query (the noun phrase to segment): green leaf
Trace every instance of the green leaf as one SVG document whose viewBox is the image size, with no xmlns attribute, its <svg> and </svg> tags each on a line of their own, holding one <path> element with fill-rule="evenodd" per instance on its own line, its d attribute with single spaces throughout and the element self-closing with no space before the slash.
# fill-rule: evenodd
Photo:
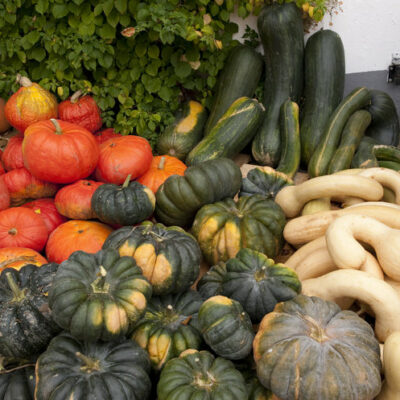
<svg viewBox="0 0 400 400">
<path fill-rule="evenodd" d="M 155 78 L 145 74 L 143 74 L 141 80 L 145 88 L 149 93 L 153 93 L 159 91 L 161 88 L 161 79 L 159 78 Z"/>
<path fill-rule="evenodd" d="M 115 28 L 117 25 L 119 21 L 120 16 L 117 11 L 113 10 L 112 11 L 107 17 L 107 21 L 111 26 Z"/>
<path fill-rule="evenodd" d="M 175 71 L 176 75 L 180 78 L 185 78 L 190 75 L 192 70 L 190 65 L 188 63 L 184 62 L 178 62 L 176 66 L 175 67 Z"/>
<path fill-rule="evenodd" d="M 25 38 L 29 43 L 33 45 L 34 44 L 39 40 L 40 36 L 40 35 L 39 31 L 35 30 L 28 33 L 25 37 Z"/>
<path fill-rule="evenodd" d="M 159 66 L 158 63 L 152 63 L 148 65 L 145 70 L 147 74 L 149 74 L 151 76 L 157 76 Z"/>
<path fill-rule="evenodd" d="M 115 0 L 115 4 L 114 4 L 116 9 L 121 13 L 119 14 L 124 14 L 126 12 L 127 8 L 127 0 Z"/>
<path fill-rule="evenodd" d="M 155 45 L 152 45 L 148 50 L 148 54 L 150 58 L 157 59 L 158 59 L 160 52 L 159 48 Z"/>
<path fill-rule="evenodd" d="M 47 11 L 49 5 L 49 1 L 47 0 L 38 0 L 37 5 L 36 3 L 35 9 L 38 13 L 43 14 Z"/>
<path fill-rule="evenodd" d="M 101 38 L 106 39 L 114 39 L 116 35 L 116 31 L 115 28 L 114 28 L 108 24 L 105 24 L 99 28 L 98 29 L 99 34 Z"/>
<path fill-rule="evenodd" d="M 46 51 L 42 48 L 34 48 L 30 53 L 30 58 L 34 59 L 39 62 L 43 61 L 45 59 L 46 55 Z"/>
<path fill-rule="evenodd" d="M 97 4 L 95 7 L 93 12 L 94 16 L 100 16 L 98 15 L 102 14 L 103 10 L 103 4 Z"/>
<path fill-rule="evenodd" d="M 103 67 L 108 69 L 109 68 L 110 68 L 113 62 L 113 57 L 111 55 L 107 54 L 98 59 L 99 64 Z"/>
<path fill-rule="evenodd" d="M 164 86 L 159 90 L 158 94 L 163 101 L 169 102 L 173 93 L 171 89 Z"/>
<path fill-rule="evenodd" d="M 54 4 L 52 8 L 52 13 L 55 18 L 59 19 L 65 17 L 68 13 L 69 12 L 67 6 L 64 4 Z"/>
<path fill-rule="evenodd" d="M 133 81 L 137 81 L 139 78 L 141 73 L 141 69 L 139 67 L 135 67 L 131 69 L 130 74 L 131 78 Z"/>
<path fill-rule="evenodd" d="M 166 31 L 161 31 L 160 36 L 160 40 L 161 38 L 162 43 L 167 44 L 172 44 L 174 40 L 175 36 L 173 33 Z"/>
<path fill-rule="evenodd" d="M 147 47 L 145 43 L 138 43 L 135 48 L 135 54 L 139 57 L 144 57 L 147 51 Z"/>
<path fill-rule="evenodd" d="M 131 22 L 131 19 L 129 15 L 125 14 L 123 15 L 121 15 L 119 21 L 122 26 L 125 27 L 129 26 Z"/>
<path fill-rule="evenodd" d="M 103 3 L 103 9 L 104 13 L 108 18 L 108 16 L 111 12 L 113 8 L 114 4 L 114 0 L 107 0 L 107 1 Z"/>
<path fill-rule="evenodd" d="M 82 4 L 85 0 L 73 0 L 74 3 L 78 5 Z"/>
<path fill-rule="evenodd" d="M 92 36 L 95 32 L 96 27 L 94 23 L 89 23 L 91 24 L 80 24 L 79 29 L 79 33 L 83 36 Z"/>
<path fill-rule="evenodd" d="M 26 53 L 23 51 L 16 51 L 16 53 L 19 59 L 22 63 L 25 63 L 26 61 Z"/>
</svg>

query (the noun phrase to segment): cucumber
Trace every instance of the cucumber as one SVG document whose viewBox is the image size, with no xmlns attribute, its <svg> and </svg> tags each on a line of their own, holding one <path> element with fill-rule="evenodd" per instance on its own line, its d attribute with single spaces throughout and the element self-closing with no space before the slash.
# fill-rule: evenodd
<svg viewBox="0 0 400 400">
<path fill-rule="evenodd" d="M 211 131 L 209 135 L 202 140 L 187 156 L 186 161 L 186 165 L 195 165 L 201 162 L 222 157 L 231 158 L 238 154 L 253 138 L 262 120 L 264 109 L 261 103 L 254 99 L 243 97 L 236 100 L 228 109 Z"/>
<path fill-rule="evenodd" d="M 266 70 L 264 104 L 266 111 L 263 123 L 252 144 L 252 153 L 256 161 L 262 165 L 276 166 L 280 160 L 281 148 L 281 136 L 279 126 L 280 109 L 283 103 L 289 99 L 299 104 L 303 89 L 304 35 L 300 9 L 293 3 L 273 4 L 264 7 L 259 16 L 257 22 L 259 34 L 263 45 Z"/>
<path fill-rule="evenodd" d="M 184 161 L 187 155 L 190 151 L 201 139 L 203 135 L 203 130 L 207 117 L 207 112 L 201 104 L 195 101 L 187 101 L 182 108 L 177 114 L 174 123 L 166 128 L 164 132 L 159 136 L 156 146 L 157 153 L 161 155 L 168 155 L 176 157 L 181 160 Z"/>
<path fill-rule="evenodd" d="M 372 119 L 371 114 L 365 110 L 360 110 L 352 114 L 346 124 L 342 133 L 340 144 L 338 148 L 335 152 L 329 164 L 328 174 L 332 174 L 341 170 L 349 169 L 355 152 L 364 136 L 366 130 L 370 124 Z"/>
<path fill-rule="evenodd" d="M 378 161 L 374 155 L 373 148 L 376 143 L 376 141 L 370 137 L 364 136 L 361 141 L 357 150 L 354 156 L 351 164 L 351 168 L 370 168 L 378 166 Z"/>
<path fill-rule="evenodd" d="M 282 150 L 279 164 L 276 170 L 284 173 L 291 178 L 294 176 L 298 169 L 300 162 L 301 145 L 300 144 L 299 119 L 299 108 L 297 103 L 288 100 L 281 106 L 280 123 L 280 130 L 282 137 Z"/>
<path fill-rule="evenodd" d="M 324 131 L 323 137 L 322 138 L 310 160 L 308 167 L 308 172 L 311 177 L 326 175 L 328 172 L 329 165 L 335 151 L 339 143 L 343 129 L 349 118 L 354 112 L 363 108 L 370 104 L 371 96 L 369 90 L 363 86 L 355 89 L 340 103 L 331 116 Z"/>
<path fill-rule="evenodd" d="M 231 52 L 225 63 L 223 70 L 220 73 L 218 78 L 216 92 L 214 96 L 213 103 L 204 131 L 204 136 L 207 136 L 218 121 L 231 105 L 236 100 L 241 97 L 253 97 L 261 77 L 264 66 L 263 59 L 261 55 L 251 47 L 244 45 L 237 45 Z"/>
<path fill-rule="evenodd" d="M 305 49 L 305 77 L 304 100 L 301 116 L 301 126 L 300 130 L 301 146 L 301 158 L 303 163 L 307 165 L 319 142 L 323 134 L 328 121 L 333 112 L 342 100 L 343 96 L 345 77 L 345 55 L 342 41 L 340 37 L 337 33 L 330 30 L 320 30 L 312 35 L 307 41 Z"/>
</svg>

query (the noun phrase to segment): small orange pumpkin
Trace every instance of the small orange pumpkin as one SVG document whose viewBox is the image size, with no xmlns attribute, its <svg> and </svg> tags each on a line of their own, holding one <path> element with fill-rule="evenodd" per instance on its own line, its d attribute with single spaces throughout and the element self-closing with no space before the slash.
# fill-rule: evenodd
<svg viewBox="0 0 400 400">
<path fill-rule="evenodd" d="M 137 180 L 142 184 L 148 187 L 155 193 L 161 184 L 170 176 L 175 175 L 179 175 L 183 176 L 187 166 L 181 161 L 178 158 L 167 155 L 157 156 L 153 158 L 152 163 L 149 170 Z"/>
<path fill-rule="evenodd" d="M 6 209 L 10 206 L 10 195 L 7 186 L 1 176 L 0 178 L 0 211 Z"/>
<path fill-rule="evenodd" d="M 4 110 L 6 102 L 5 101 L 3 98 L 0 98 L 0 133 L 3 133 L 7 131 L 10 127 L 10 125 L 8 121 L 5 116 Z"/>
<path fill-rule="evenodd" d="M 4 248 L 0 248 L 0 272 L 7 268 L 13 268 L 18 270 L 26 265 L 31 264 L 38 266 L 40 266 L 47 263 L 47 260 L 36 251 L 28 248 L 18 247 L 6 247 Z"/>
<path fill-rule="evenodd" d="M 20 89 L 9 98 L 5 106 L 4 111 L 6 117 L 9 123 L 16 129 L 23 133 L 28 126 L 36 122 L 43 120 L 47 120 L 51 118 L 57 118 L 58 114 L 58 106 L 56 98 L 53 94 L 46 90 L 36 83 L 32 83 L 29 79 L 18 74 L 17 77 L 17 82 L 21 85 Z"/>
<path fill-rule="evenodd" d="M 2 161 L 5 169 L 8 171 L 18 168 L 23 168 L 24 164 L 22 152 L 22 148 L 23 136 L 15 136 L 10 138 L 5 149 L 4 150 L 2 158 Z"/>
<path fill-rule="evenodd" d="M 80 220 L 71 220 L 57 227 L 50 236 L 47 243 L 46 250 L 47 259 L 51 262 L 61 263 L 65 260 L 74 252 L 80 250 L 90 253 L 95 253 L 101 249 L 105 240 L 113 230 L 108 226 L 99 222 Z"/>
</svg>

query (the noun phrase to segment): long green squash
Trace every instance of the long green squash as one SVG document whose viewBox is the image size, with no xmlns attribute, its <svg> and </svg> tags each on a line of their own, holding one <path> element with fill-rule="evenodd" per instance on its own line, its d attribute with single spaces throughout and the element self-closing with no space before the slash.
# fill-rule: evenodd
<svg viewBox="0 0 400 400">
<path fill-rule="evenodd" d="M 400 149 L 394 146 L 380 145 L 374 145 L 373 150 L 375 156 L 378 160 L 379 161 L 385 161 L 400 162 Z"/>
<path fill-rule="evenodd" d="M 201 162 L 222 157 L 232 158 L 236 155 L 251 141 L 260 125 L 264 114 L 264 107 L 255 99 L 251 99 L 247 97 L 241 97 L 233 102 L 232 104 L 212 129 L 209 135 L 202 140 L 187 156 L 186 161 L 186 165 L 195 165 Z"/>
<path fill-rule="evenodd" d="M 210 134 L 212 129 L 234 101 L 241 97 L 253 97 L 254 94 L 260 80 L 263 69 L 263 61 L 262 56 L 251 47 L 244 45 L 237 45 L 231 52 L 225 63 L 223 70 L 219 74 L 216 91 L 210 113 L 204 131 L 204 136 Z"/>
<path fill-rule="evenodd" d="M 351 168 L 367 168 L 378 167 L 378 161 L 373 151 L 373 148 L 376 142 L 372 137 L 364 136 L 361 141 L 357 150 L 352 160 L 351 164 Z"/>
<path fill-rule="evenodd" d="M 252 153 L 258 164 L 276 166 L 280 158 L 281 148 L 281 142 L 279 124 L 280 107 L 288 99 L 298 103 L 302 94 L 303 86 L 304 37 L 301 13 L 294 3 L 279 4 L 275 3 L 264 7 L 257 20 L 259 34 L 264 48 L 266 71 L 264 104 L 266 111 L 263 123 L 252 144 Z"/>
<path fill-rule="evenodd" d="M 349 118 L 354 112 L 363 108 L 370 104 L 371 98 L 369 90 L 364 87 L 354 89 L 345 99 L 344 98 L 331 116 L 328 122 L 320 142 L 310 160 L 308 167 L 308 172 L 311 177 L 314 177 L 324 175 L 328 173 L 329 164 L 338 145 L 345 125 Z"/>
<path fill-rule="evenodd" d="M 339 104 L 343 97 L 345 77 L 345 57 L 343 44 L 340 37 L 337 33 L 330 30 L 320 30 L 311 36 L 308 40 L 305 49 L 305 73 L 304 104 L 302 109 L 300 135 L 301 139 L 301 158 L 303 163 L 307 165 L 319 142 L 324 132 L 325 127 L 332 113 Z"/>
<path fill-rule="evenodd" d="M 281 111 L 280 121 L 282 140 L 282 149 L 280 161 L 276 170 L 285 174 L 291 178 L 294 176 L 298 169 L 300 162 L 300 155 L 301 151 L 299 127 L 299 108 L 297 103 L 288 100 L 282 104 Z"/>
<path fill-rule="evenodd" d="M 371 114 L 365 110 L 358 110 L 349 119 L 344 128 L 339 146 L 336 150 L 329 165 L 328 173 L 332 174 L 339 171 L 350 168 L 353 157 L 356 150 L 359 145 L 362 138 L 371 122 Z"/>
<path fill-rule="evenodd" d="M 176 157 L 183 161 L 192 148 L 200 141 L 203 135 L 203 130 L 207 117 L 207 111 L 200 103 L 191 100 L 184 104 L 183 108 L 177 113 L 174 123 L 166 128 L 164 132 L 159 136 L 156 147 L 158 154 L 163 155 L 168 155 Z"/>
</svg>

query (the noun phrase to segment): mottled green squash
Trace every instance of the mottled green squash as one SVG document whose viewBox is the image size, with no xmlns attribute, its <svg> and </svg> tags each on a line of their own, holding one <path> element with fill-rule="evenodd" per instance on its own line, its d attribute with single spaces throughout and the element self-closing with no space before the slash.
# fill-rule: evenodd
<svg viewBox="0 0 400 400">
<path fill-rule="evenodd" d="M 144 317 L 137 323 L 133 332 L 132 337 L 140 346 L 148 352 L 153 368 L 160 371 L 168 360 L 178 356 L 184 351 L 190 348 L 194 349 L 198 349 L 202 341 L 200 332 L 197 325 L 197 315 L 202 302 L 200 295 L 196 292 L 191 290 L 179 294 L 154 297 L 149 301 Z"/>
<path fill-rule="evenodd" d="M 272 258 L 276 257 L 283 244 L 283 231 L 286 221 L 283 211 L 275 202 L 259 195 L 241 197 L 237 202 L 229 198 L 219 202 L 202 207 L 197 214 L 191 230 L 199 242 L 204 257 L 210 265 L 235 257 L 239 250 L 243 248 L 249 248 L 263 253 Z"/>
<path fill-rule="evenodd" d="M 218 295 L 210 298 L 203 303 L 199 309 L 198 320 L 200 330 L 205 341 L 211 348 L 218 355 L 228 359 L 235 360 L 242 359 L 249 355 L 252 349 L 252 344 L 254 337 L 253 327 L 249 316 L 243 309 L 240 303 L 227 297 Z"/>
<path fill-rule="evenodd" d="M 169 361 L 162 371 L 160 377 L 157 387 L 158 400 L 247 400 L 247 393 L 244 379 L 240 372 L 236 370 L 232 362 L 221 357 L 215 358 L 209 351 L 197 351 L 190 349 L 181 354 L 180 357 Z"/>
<path fill-rule="evenodd" d="M 134 227 L 124 227 L 112 232 L 103 245 L 103 249 L 108 249 L 110 248 L 118 250 L 120 256 L 128 256 L 133 257 L 145 276 L 149 281 L 153 288 L 153 293 L 159 295 L 181 292 L 189 288 L 195 281 L 199 274 L 201 257 L 201 251 L 194 237 L 179 227 L 174 226 L 166 227 L 161 224 L 153 224 L 149 221 Z"/>
<path fill-rule="evenodd" d="M 152 292 L 152 287 L 144 276 L 132 257 L 120 257 L 118 251 L 110 249 L 91 254 L 80 251 L 74 252 L 67 260 L 63 262 L 57 273 L 52 287 L 49 293 L 49 305 L 52 310 L 54 319 L 62 328 L 69 331 L 72 335 L 80 340 L 96 341 L 100 339 L 105 341 L 121 339 L 130 332 L 134 325 L 143 315 Z"/>
<path fill-rule="evenodd" d="M 353 157 L 351 164 L 351 168 L 370 168 L 378 166 L 378 161 L 374 153 L 373 148 L 377 142 L 370 137 L 364 136 L 361 141 L 355 154 Z"/>
<path fill-rule="evenodd" d="M 200 294 L 204 300 L 214 296 L 223 294 L 222 291 L 222 285 L 226 271 L 226 263 L 220 262 L 209 269 L 206 274 L 202 276 L 202 277 L 197 284 L 197 289 Z"/>
<path fill-rule="evenodd" d="M 3 370 L 0 376 L 0 400 L 34 400 L 35 380 L 35 370 L 33 366 L 28 367 L 19 369 L 16 369 L 21 367 L 17 367 L 14 371 L 5 373 Z M 13 368 L 7 367 L 8 370 Z"/>
</svg>

